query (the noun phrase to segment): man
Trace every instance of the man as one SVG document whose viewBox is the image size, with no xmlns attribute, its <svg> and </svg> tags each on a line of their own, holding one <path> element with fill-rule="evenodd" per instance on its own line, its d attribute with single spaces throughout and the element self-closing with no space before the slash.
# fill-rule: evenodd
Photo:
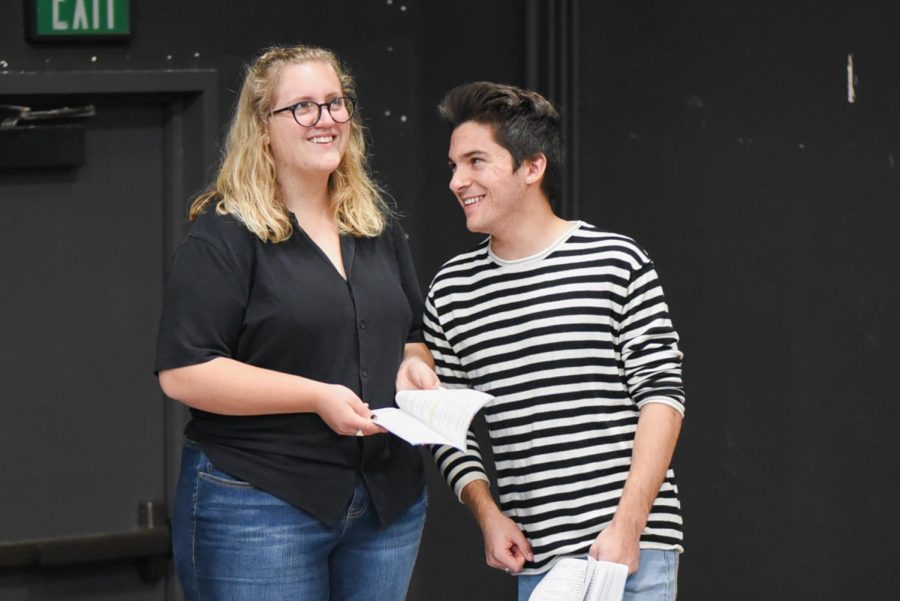
<svg viewBox="0 0 900 601">
<path fill-rule="evenodd" d="M 464 210 L 468 230 L 489 235 L 478 247 L 447 262 L 434 278 L 426 303 L 426 338 L 445 386 L 469 386 L 497 397 L 485 410 L 496 470 L 499 508 L 492 495 L 473 433 L 466 454 L 449 447 L 433 448 L 436 464 L 461 500 L 469 506 L 483 532 L 487 564 L 518 575 L 519 599 L 523 601 L 559 557 L 585 555 L 629 565 L 626 600 L 674 600 L 679 552 L 683 551 L 679 500 L 670 464 L 685 411 L 680 368 L 682 356 L 653 263 L 632 239 L 555 216 L 550 203 L 559 194 L 561 161 L 559 116 L 552 104 L 535 92 L 481 81 L 457 87 L 446 96 L 438 109 L 453 128 L 449 152 L 452 190 Z"/>
</svg>

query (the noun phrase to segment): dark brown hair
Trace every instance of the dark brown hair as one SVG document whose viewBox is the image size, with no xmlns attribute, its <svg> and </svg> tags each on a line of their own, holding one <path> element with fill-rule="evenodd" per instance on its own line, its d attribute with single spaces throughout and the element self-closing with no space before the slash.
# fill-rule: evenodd
<svg viewBox="0 0 900 601">
<path fill-rule="evenodd" d="M 441 117 L 455 128 L 464 123 L 470 121 L 491 126 L 497 143 L 513 155 L 514 169 L 519 168 L 523 160 L 532 158 L 539 154 L 545 155 L 548 164 L 540 187 L 550 201 L 557 200 L 561 187 L 562 153 L 561 149 L 559 112 L 553 104 L 538 93 L 513 86 L 489 82 L 471 82 L 456 87 L 446 94 L 438 108 Z"/>
</svg>

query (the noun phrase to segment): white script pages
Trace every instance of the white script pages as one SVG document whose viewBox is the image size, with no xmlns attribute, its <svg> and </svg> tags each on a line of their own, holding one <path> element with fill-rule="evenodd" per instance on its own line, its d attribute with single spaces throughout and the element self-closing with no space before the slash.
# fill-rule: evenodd
<svg viewBox="0 0 900 601">
<path fill-rule="evenodd" d="M 383 408 L 372 411 L 372 418 L 377 424 L 414 445 L 429 444 L 439 444 L 450 445 L 465 452 L 467 434 L 471 421 L 479 410 L 493 398 L 491 395 L 471 389 L 450 389 L 438 388 L 430 390 L 412 390 L 398 391 L 395 398 L 399 408 Z"/>
<path fill-rule="evenodd" d="M 528 601 L 622 601 L 625 585 L 628 574 L 628 567 L 623 564 L 601 561 L 589 557 L 588 559 L 564 558 L 558 561 L 538 584 L 530 596 Z"/>
</svg>

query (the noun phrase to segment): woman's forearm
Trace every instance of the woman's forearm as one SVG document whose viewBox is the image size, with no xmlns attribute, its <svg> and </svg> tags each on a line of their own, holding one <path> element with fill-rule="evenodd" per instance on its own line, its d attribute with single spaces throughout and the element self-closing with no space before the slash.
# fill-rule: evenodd
<svg viewBox="0 0 900 601">
<path fill-rule="evenodd" d="M 160 384 L 166 395 L 193 408 L 224 415 L 252 415 L 318 412 L 320 400 L 328 396 L 331 385 L 298 376 L 258 367 L 227 358 L 219 357 L 204 363 L 161 371 L 159 375 Z"/>
</svg>

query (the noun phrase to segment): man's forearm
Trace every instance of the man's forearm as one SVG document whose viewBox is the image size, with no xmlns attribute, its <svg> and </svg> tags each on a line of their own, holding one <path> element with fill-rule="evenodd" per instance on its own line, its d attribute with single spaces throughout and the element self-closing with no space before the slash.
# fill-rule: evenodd
<svg viewBox="0 0 900 601">
<path fill-rule="evenodd" d="M 433 370 L 435 367 L 434 361 L 432 355 L 424 343 L 406 343 L 404 347 L 404 352 L 403 361 L 412 360 L 420 360 Z"/>
<path fill-rule="evenodd" d="M 483 480 L 476 480 L 469 483 L 463 488 L 460 497 L 472 512 L 482 532 L 484 539 L 486 561 L 489 566 L 515 573 L 519 572 L 527 561 L 534 561 L 534 556 L 529 542 L 516 523 L 503 514 L 494 500 L 488 483 Z"/>
<path fill-rule="evenodd" d="M 646 525 L 648 517 L 671 462 L 679 435 L 683 418 L 680 413 L 667 405 L 659 403 L 646 404 L 641 411 L 632 451 L 632 464 L 624 488 L 622 496 L 613 519 L 613 526 L 632 536 L 639 537 Z"/>
<path fill-rule="evenodd" d="M 465 505 L 469 508 L 480 527 L 484 529 L 486 523 L 492 518 L 501 512 L 494 499 L 488 483 L 483 480 L 474 480 L 466 485 L 461 492 L 460 498 Z"/>
</svg>

